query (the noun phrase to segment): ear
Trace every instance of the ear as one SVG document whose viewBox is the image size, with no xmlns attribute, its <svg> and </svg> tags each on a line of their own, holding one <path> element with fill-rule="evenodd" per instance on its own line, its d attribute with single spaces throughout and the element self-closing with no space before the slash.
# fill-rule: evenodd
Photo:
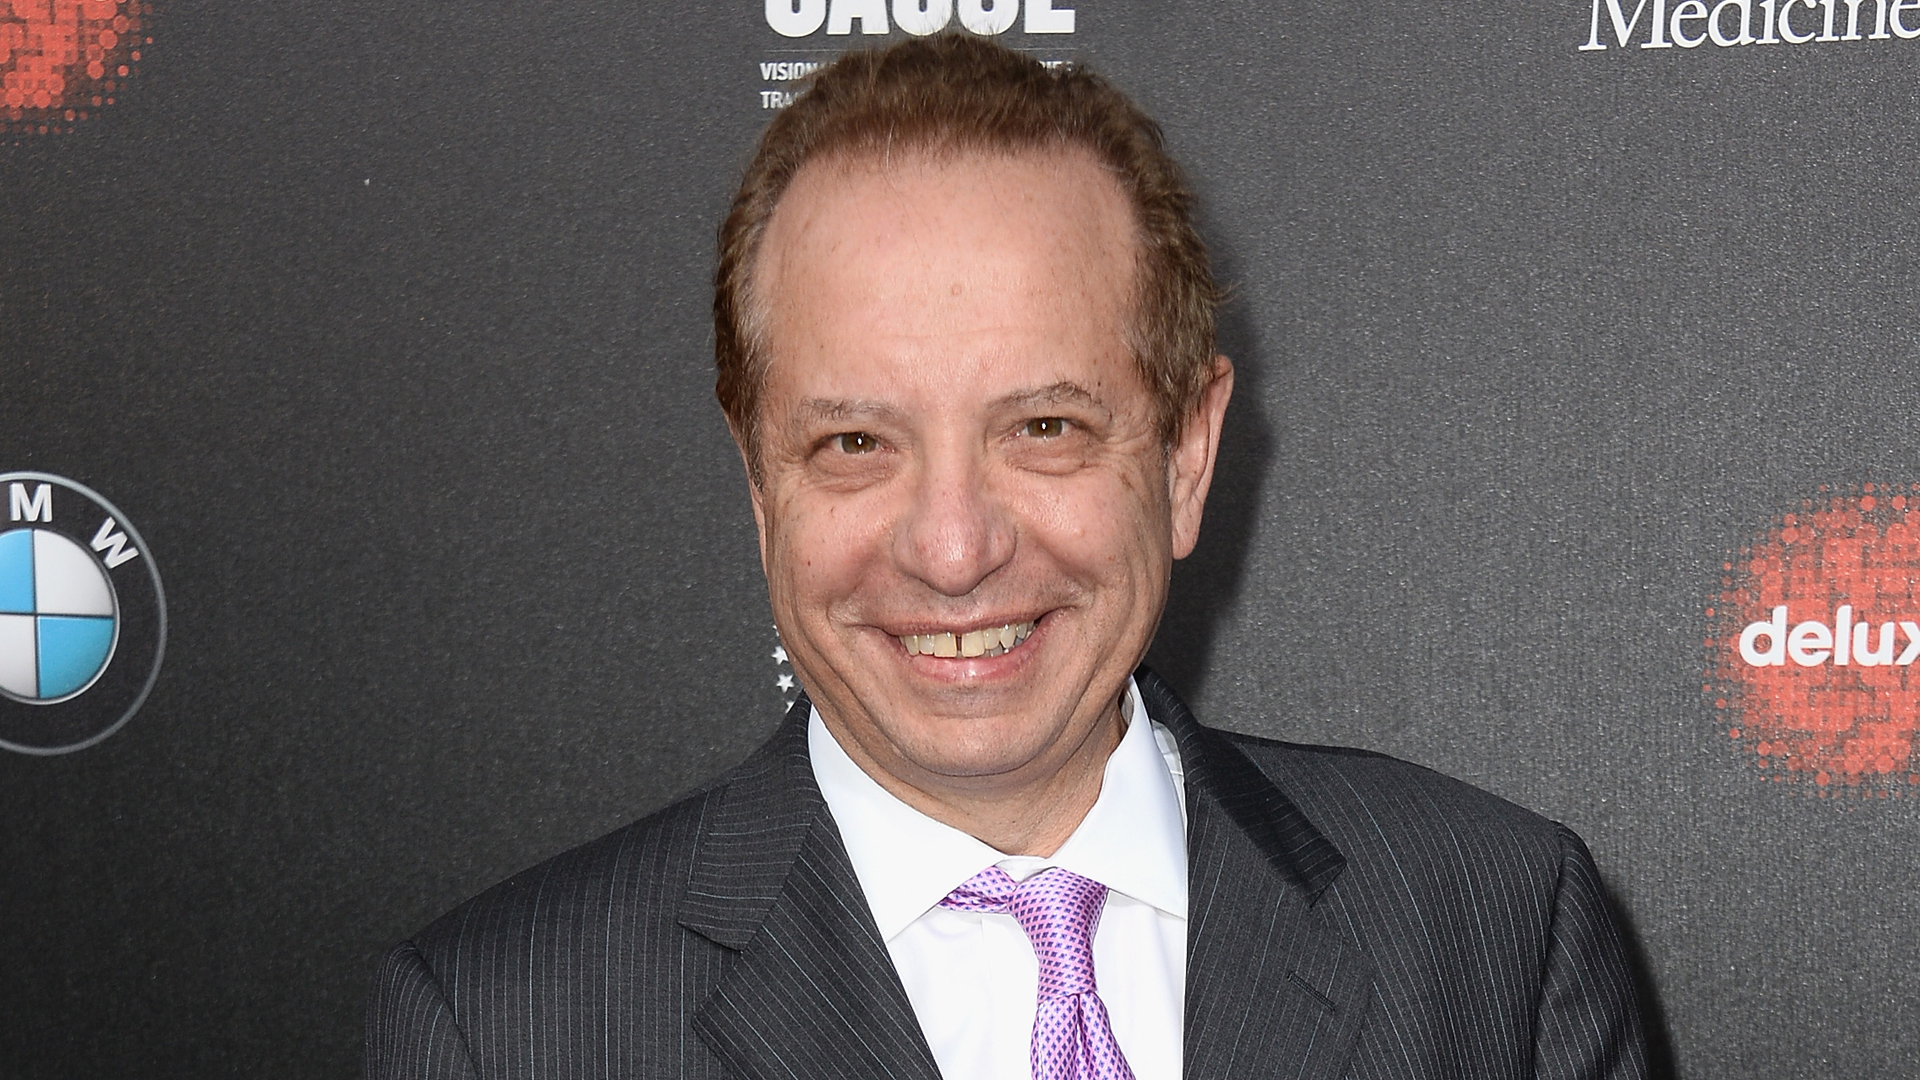
<svg viewBox="0 0 1920 1080">
<path fill-rule="evenodd" d="M 1209 379 L 1194 413 L 1190 415 L 1168 458 L 1168 477 L 1171 517 L 1173 558 L 1182 559 L 1191 553 L 1197 541 L 1204 505 L 1215 467 L 1223 419 L 1231 396 L 1234 379 L 1233 365 L 1226 356 L 1215 356 Z"/>
<path fill-rule="evenodd" d="M 754 466 L 752 456 L 740 432 L 729 426 L 741 458 L 747 482 L 752 509 L 755 520 L 761 559 L 764 573 L 767 565 L 768 539 L 767 515 L 763 485 Z"/>
</svg>

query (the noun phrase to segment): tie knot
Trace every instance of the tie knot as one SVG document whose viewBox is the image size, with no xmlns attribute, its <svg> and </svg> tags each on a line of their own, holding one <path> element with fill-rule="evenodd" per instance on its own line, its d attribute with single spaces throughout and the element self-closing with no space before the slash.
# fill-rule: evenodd
<svg viewBox="0 0 1920 1080">
<path fill-rule="evenodd" d="M 1039 962 L 1039 996 L 1094 993 L 1093 961 L 1089 944 L 1108 890 L 1101 884 L 1059 868 L 1050 868 L 1017 883 L 997 865 L 981 871 L 940 901 L 943 906 L 962 910 L 1004 912 L 1013 916 L 1028 937 Z"/>
</svg>

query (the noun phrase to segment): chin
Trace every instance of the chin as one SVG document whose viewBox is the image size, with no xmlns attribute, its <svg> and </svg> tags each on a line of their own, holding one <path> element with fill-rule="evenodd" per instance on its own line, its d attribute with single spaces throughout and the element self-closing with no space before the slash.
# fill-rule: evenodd
<svg viewBox="0 0 1920 1080">
<path fill-rule="evenodd" d="M 909 739 L 895 742 L 901 753 L 921 768 L 938 775 L 954 777 L 980 777 L 1006 774 L 1027 765 L 1060 738 L 1057 731 L 1050 738 L 1042 736 L 1031 719 L 1004 717 L 945 720 L 918 726 Z"/>
</svg>

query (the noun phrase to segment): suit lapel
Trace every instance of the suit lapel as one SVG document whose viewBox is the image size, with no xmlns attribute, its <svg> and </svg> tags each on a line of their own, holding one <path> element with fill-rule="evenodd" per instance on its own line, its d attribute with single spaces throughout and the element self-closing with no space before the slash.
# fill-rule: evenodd
<svg viewBox="0 0 1920 1080">
<path fill-rule="evenodd" d="M 737 954 L 715 989 L 694 1015 L 693 1028 L 729 1069 L 755 1080 L 815 1076 L 938 1080 L 938 1072 L 813 777 L 806 747 L 807 700 L 802 696 L 780 731 L 711 798 L 679 922 Z M 1186 778 L 1190 896 L 1184 1080 L 1231 1080 L 1278 1075 L 1333 1080 L 1344 1072 L 1370 1005 L 1374 965 L 1313 907 L 1345 866 L 1340 853 L 1231 741 L 1199 725 L 1165 684 L 1144 667 L 1136 676 L 1150 715 L 1176 734 Z"/>
<path fill-rule="evenodd" d="M 1224 736 L 1200 726 L 1166 685 L 1144 667 L 1135 675 L 1150 715 L 1173 732 L 1179 744 L 1186 784 L 1190 904 L 1184 1059 L 1185 1080 L 1211 1080 L 1279 1076 L 1332 1079 L 1343 1075 L 1370 1005 L 1374 967 L 1313 905 L 1342 871 L 1345 858 L 1271 781 Z"/>
<path fill-rule="evenodd" d="M 698 1008 L 692 1025 L 713 1052 L 733 1071 L 756 1080 L 810 1076 L 938 1080 L 938 1072 L 813 776 L 806 745 L 807 698 L 802 696 L 775 737 L 746 763 L 710 803 L 679 923 L 736 953 L 712 994 Z"/>
</svg>

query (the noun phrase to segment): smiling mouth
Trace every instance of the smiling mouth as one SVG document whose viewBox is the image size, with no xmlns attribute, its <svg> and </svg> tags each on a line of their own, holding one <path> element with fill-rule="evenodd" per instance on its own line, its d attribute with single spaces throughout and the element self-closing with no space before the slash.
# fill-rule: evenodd
<svg viewBox="0 0 1920 1080">
<path fill-rule="evenodd" d="M 1029 637 L 1037 625 L 1036 619 L 1023 622 L 956 633 L 948 632 L 902 635 L 897 636 L 909 655 L 924 655 L 946 658 L 967 658 L 999 656 L 1017 647 Z"/>
</svg>

